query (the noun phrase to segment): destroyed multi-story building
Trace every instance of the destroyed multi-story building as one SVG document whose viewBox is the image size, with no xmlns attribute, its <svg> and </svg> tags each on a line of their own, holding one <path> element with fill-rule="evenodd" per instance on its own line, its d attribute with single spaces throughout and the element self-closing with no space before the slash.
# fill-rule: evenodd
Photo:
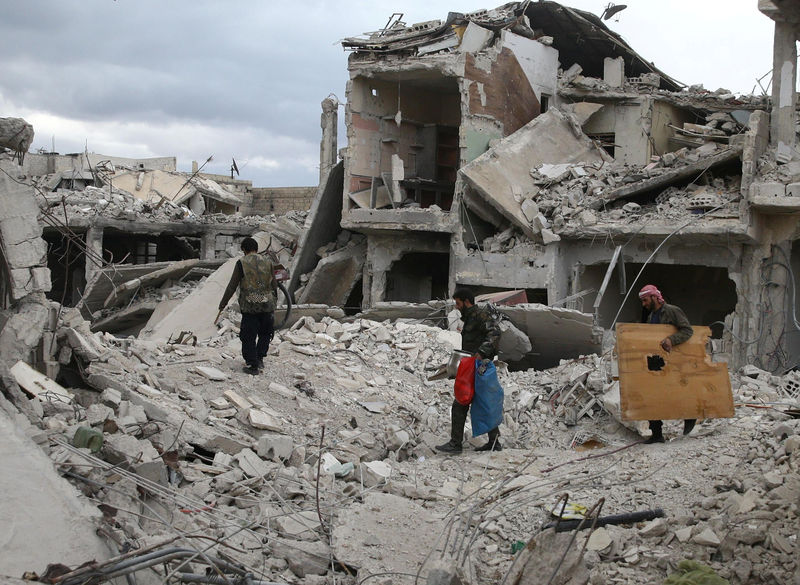
<svg viewBox="0 0 800 585">
<path fill-rule="evenodd" d="M 800 171 L 796 147 L 796 39 L 800 33 L 800 10 L 788 0 L 759 1 L 760 10 L 776 21 L 772 99 L 681 86 L 643 61 L 595 16 L 548 2 L 528 2 L 410 27 L 396 23 L 364 40 L 354 40 L 347 114 L 349 145 L 337 161 L 335 98 L 323 100 L 320 181 L 310 214 L 261 215 L 302 194 L 297 190 L 255 192 L 245 181 L 201 172 L 174 174 L 174 160 L 28 154 L 34 129 L 20 118 L 0 118 L 0 435 L 0 516 L 3 528 L 0 568 L 3 583 L 344 583 L 595 583 L 791 583 L 797 581 L 800 397 L 795 310 Z M 453 385 L 445 378 L 461 345 L 452 304 L 437 300 L 462 283 L 490 295 L 502 313 L 532 336 L 538 360 L 557 366 L 527 368 L 504 356 L 504 319 L 496 368 L 504 391 L 503 452 L 474 450 L 480 439 L 464 437 L 463 452 L 454 458 L 434 451 L 449 427 Z M 246 233 L 293 270 L 290 283 L 303 303 L 273 338 L 262 375 L 244 374 L 239 359 L 238 310 L 215 310 L 237 261 L 235 239 Z M 654 349 L 667 325 L 622 324 L 614 355 L 590 335 L 639 316 L 634 292 L 646 280 L 658 284 L 697 324 L 693 338 L 669 354 Z M 665 420 L 666 443 L 641 445 L 649 417 L 700 419 L 687 436 L 679 420 Z M 706 324 L 715 330 L 713 357 L 729 356 L 729 364 L 709 360 Z"/>
<path fill-rule="evenodd" d="M 793 276 L 800 266 L 797 221 L 800 172 L 796 146 L 796 54 L 791 6 L 782 2 L 760 2 L 762 11 L 776 21 L 773 95 L 745 96 L 680 84 L 639 55 L 596 15 L 548 1 L 519 3 L 407 26 L 396 17 L 380 31 L 342 41 L 349 54 L 346 117 L 348 143 L 340 173 L 332 173 L 320 208 L 327 210 L 313 245 L 316 249 L 340 228 L 363 234 L 366 243 L 326 257 L 348 283 L 329 290 L 331 278 L 313 280 L 301 291 L 309 302 L 372 306 L 389 300 L 418 302 L 447 297 L 457 285 L 470 285 L 480 293 L 521 288 L 529 301 L 591 313 L 598 328 L 612 329 L 618 321 L 639 321 L 640 306 L 626 291 L 647 282 L 658 282 L 671 302 L 685 307 L 692 323 L 712 325 L 715 355 L 736 365 L 755 363 L 771 370 L 795 367 L 800 340 L 793 308 L 797 297 Z M 296 267 L 306 273 L 314 264 L 300 261 Z M 341 193 L 341 218 L 333 207 Z"/>
</svg>

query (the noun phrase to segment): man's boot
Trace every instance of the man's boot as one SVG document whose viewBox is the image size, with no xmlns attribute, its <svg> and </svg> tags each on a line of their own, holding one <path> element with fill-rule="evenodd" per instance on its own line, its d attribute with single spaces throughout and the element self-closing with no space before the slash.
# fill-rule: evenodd
<svg viewBox="0 0 800 585">
<path fill-rule="evenodd" d="M 696 419 L 685 419 L 684 422 L 684 426 L 683 435 L 688 435 L 693 429 L 696 423 Z"/>
<path fill-rule="evenodd" d="M 649 423 L 650 430 L 652 431 L 651 437 L 648 438 L 645 442 L 645 444 L 664 443 L 664 438 L 662 432 L 662 421 L 658 420 L 650 420 Z"/>
<path fill-rule="evenodd" d="M 499 440 L 500 431 L 496 428 L 489 431 L 488 436 L 488 442 L 484 445 L 475 449 L 477 451 L 502 451 L 502 446 Z"/>
<path fill-rule="evenodd" d="M 454 400 L 451 410 L 451 437 L 449 441 L 441 445 L 436 446 L 435 449 L 440 452 L 453 454 L 462 452 L 462 447 L 464 428 L 468 412 L 469 406 L 463 406 Z"/>
</svg>

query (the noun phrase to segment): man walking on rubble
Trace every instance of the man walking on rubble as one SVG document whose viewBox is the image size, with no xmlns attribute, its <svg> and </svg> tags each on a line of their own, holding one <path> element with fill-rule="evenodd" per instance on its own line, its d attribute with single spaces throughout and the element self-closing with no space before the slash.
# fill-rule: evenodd
<svg viewBox="0 0 800 585">
<path fill-rule="evenodd" d="M 241 314 L 240 337 L 242 348 L 242 355 L 246 364 L 244 371 L 250 374 L 257 374 L 263 367 L 263 360 L 267 353 L 273 334 L 274 316 L 277 288 L 273 264 L 267 256 L 258 254 L 258 244 L 254 238 L 247 237 L 240 243 L 244 256 L 237 261 L 232 275 L 219 305 L 220 312 L 225 308 L 236 289 L 239 288 L 239 306 Z"/>
<path fill-rule="evenodd" d="M 665 303 L 662 293 L 653 285 L 646 285 L 640 290 L 639 295 L 643 308 L 647 309 L 649 313 L 646 319 L 646 323 L 655 324 L 666 324 L 675 326 L 679 331 L 661 340 L 660 345 L 663 350 L 669 353 L 673 347 L 688 341 L 693 336 L 693 330 L 684 312 L 677 306 Z M 650 420 L 649 425 L 652 435 L 644 442 L 648 444 L 665 442 L 662 432 L 662 420 Z M 685 419 L 683 435 L 689 434 L 695 425 L 697 419 Z"/>
<path fill-rule="evenodd" d="M 474 357 L 486 360 L 492 360 L 497 352 L 501 333 L 498 321 L 486 307 L 480 307 L 474 304 L 474 294 L 468 288 L 459 288 L 454 292 L 453 297 L 457 308 L 460 312 L 463 320 L 462 337 L 462 350 L 473 354 Z M 436 446 L 436 450 L 445 453 L 453 454 L 462 452 L 462 446 L 465 423 L 470 406 L 461 404 L 454 399 L 451 410 L 451 439 L 446 443 Z M 500 429 L 496 427 L 488 431 L 488 442 L 475 451 L 500 451 L 502 447 L 499 441 Z"/>
</svg>

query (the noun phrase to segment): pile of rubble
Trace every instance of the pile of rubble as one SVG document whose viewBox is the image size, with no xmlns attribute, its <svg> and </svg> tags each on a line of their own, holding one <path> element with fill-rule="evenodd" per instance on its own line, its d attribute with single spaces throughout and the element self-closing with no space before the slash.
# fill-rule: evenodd
<svg viewBox="0 0 800 585">
<path fill-rule="evenodd" d="M 237 314 L 228 312 L 209 342 L 161 343 L 93 333 L 77 311 L 63 308 L 56 334 L 58 360 L 74 384 L 66 388 L 49 381 L 43 393 L 18 369 L 18 382 L 36 397 L 27 402 L 36 414 L 27 433 L 47 451 L 56 466 L 102 513 L 102 529 L 133 555 L 175 542 L 231 564 L 265 581 L 290 583 L 359 582 L 371 575 L 385 584 L 419 572 L 423 579 L 458 572 L 469 583 L 498 583 L 508 571 L 522 571 L 528 579 L 544 570 L 552 573 L 562 552 L 574 549 L 561 571 L 583 575 L 590 582 L 658 583 L 687 558 L 704 563 L 732 583 L 789 583 L 796 567 L 799 425 L 796 417 L 800 380 L 794 371 L 781 378 L 751 367 L 731 376 L 739 409 L 734 420 L 703 420 L 692 434 L 655 446 L 638 445 L 639 437 L 610 414 L 616 385 L 611 356 L 586 356 L 545 371 L 499 372 L 506 394 L 502 453 L 471 453 L 454 459 L 436 455 L 433 447 L 448 435 L 452 382 L 427 379 L 459 343 L 458 334 L 409 320 L 379 322 L 364 318 L 303 318 L 275 336 L 262 376 L 240 373 Z M 541 530 L 555 521 L 559 497 L 566 492 L 571 511 L 601 505 L 601 516 L 650 510 L 652 521 L 579 531 L 575 545 Z M 157 582 L 176 565 L 149 569 Z M 536 556 L 530 547 L 547 542 L 549 549 Z M 547 568 L 540 565 L 550 555 L 557 556 Z"/>
</svg>

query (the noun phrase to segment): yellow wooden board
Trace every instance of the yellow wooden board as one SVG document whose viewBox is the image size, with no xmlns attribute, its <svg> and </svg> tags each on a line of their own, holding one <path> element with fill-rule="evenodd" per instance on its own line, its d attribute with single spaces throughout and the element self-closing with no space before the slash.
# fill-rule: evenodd
<svg viewBox="0 0 800 585">
<path fill-rule="evenodd" d="M 669 353 L 660 348 L 660 341 L 677 330 L 673 325 L 660 325 L 620 323 L 616 328 L 618 365 L 622 420 L 652 420 L 726 418 L 734 416 L 732 391 L 726 363 L 713 363 L 706 352 L 706 344 L 711 332 L 707 326 L 693 326 L 694 334 L 687 342 L 673 347 Z"/>
</svg>

